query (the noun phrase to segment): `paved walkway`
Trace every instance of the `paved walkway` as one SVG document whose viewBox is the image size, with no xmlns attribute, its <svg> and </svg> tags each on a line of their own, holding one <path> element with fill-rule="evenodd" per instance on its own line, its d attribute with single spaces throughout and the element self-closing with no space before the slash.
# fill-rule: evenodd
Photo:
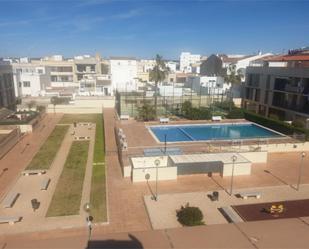
<svg viewBox="0 0 309 249">
<path fill-rule="evenodd" d="M 61 144 L 61 145 L 47 173 L 43 175 L 25 176 L 20 175 L 14 186 L 10 189 L 9 193 L 20 193 L 20 196 L 12 208 L 5 209 L 0 206 L 0 216 L 19 216 L 23 217 L 22 221 L 17 223 L 13 226 L 8 224 L 0 224 L 0 233 L 20 233 L 24 232 L 50 230 L 60 228 L 85 227 L 86 223 L 85 219 L 87 215 L 83 209 L 84 203 L 89 202 L 90 196 L 92 170 L 92 159 L 95 135 L 95 124 L 89 130 L 87 126 L 79 126 L 75 128 L 71 125 Z M 88 156 L 80 208 L 80 214 L 76 215 L 61 217 L 46 217 L 46 214 L 56 188 L 58 180 L 61 174 L 73 141 L 74 141 L 73 130 L 76 137 L 77 136 L 90 137 L 90 142 L 88 152 Z M 41 191 L 40 186 L 43 179 L 47 178 L 51 179 L 49 187 L 46 191 Z M 33 213 L 30 200 L 36 198 L 40 203 L 40 208 Z"/>
<path fill-rule="evenodd" d="M 234 205 L 240 205 L 291 200 L 300 200 L 309 198 L 309 184 L 303 184 L 298 192 L 289 186 L 285 185 L 266 187 L 242 189 L 234 189 L 232 197 L 224 190 L 219 191 L 219 201 L 211 201 L 208 195 L 213 193 L 211 192 L 202 192 L 167 194 L 159 195 L 158 201 L 156 202 L 151 199 L 152 196 L 145 196 L 145 201 L 152 225 L 153 229 L 163 229 L 181 227 L 181 224 L 177 221 L 176 212 L 181 206 L 185 206 L 188 202 L 192 206 L 196 206 L 200 208 L 204 216 L 204 221 L 206 225 L 223 224 L 228 224 L 227 220 L 222 215 L 219 211 L 218 208 Z M 254 198 L 249 198 L 245 200 L 234 195 L 242 192 L 257 192 L 261 193 L 261 198 L 258 199 Z"/>
<path fill-rule="evenodd" d="M 24 136 L 21 141 L 14 146 L 0 161 L 0 171 L 1 173 L 5 167 L 9 169 L 1 175 L 0 180 L 0 201 L 8 191 L 13 186 L 20 175 L 21 171 L 25 169 L 47 138 L 53 130 L 55 126 L 61 118 L 63 114 L 46 114 L 43 119 L 33 132 Z"/>
</svg>

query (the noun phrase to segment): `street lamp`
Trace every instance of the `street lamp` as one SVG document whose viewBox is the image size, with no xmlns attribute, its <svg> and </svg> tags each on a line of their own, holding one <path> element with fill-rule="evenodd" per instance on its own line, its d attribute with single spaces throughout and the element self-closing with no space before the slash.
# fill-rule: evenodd
<svg viewBox="0 0 309 249">
<path fill-rule="evenodd" d="M 233 183 L 234 173 L 235 161 L 237 160 L 237 156 L 235 155 L 233 155 L 231 159 L 232 159 L 232 172 L 231 179 L 230 192 L 230 196 L 232 195 L 233 191 Z"/>
<path fill-rule="evenodd" d="M 304 153 L 303 151 L 301 154 L 301 160 L 299 168 L 298 182 L 297 185 L 297 191 L 299 191 L 301 180 L 302 170 L 303 166 L 303 162 L 304 158 L 306 155 L 305 151 Z"/>
<path fill-rule="evenodd" d="M 92 227 L 93 216 L 89 215 L 91 207 L 90 203 L 85 203 L 83 207 L 84 211 L 88 214 L 86 218 L 87 225 L 89 233 L 88 234 L 88 241 L 89 241 L 91 237 Z"/>
<path fill-rule="evenodd" d="M 156 166 L 156 180 L 155 195 L 155 201 L 159 200 L 158 199 L 158 167 L 160 164 L 161 163 L 159 159 L 156 159 L 154 162 Z"/>
</svg>

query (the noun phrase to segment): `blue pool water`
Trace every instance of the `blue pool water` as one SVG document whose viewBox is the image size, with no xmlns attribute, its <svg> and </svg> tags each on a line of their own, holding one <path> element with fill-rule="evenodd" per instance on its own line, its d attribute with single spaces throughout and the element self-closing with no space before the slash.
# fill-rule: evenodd
<svg viewBox="0 0 309 249">
<path fill-rule="evenodd" d="M 166 136 L 166 142 L 179 142 L 194 141 L 217 140 L 226 140 L 243 139 L 266 138 L 270 138 L 283 137 L 281 135 L 272 131 L 256 125 L 249 123 L 247 124 L 217 124 L 213 125 L 209 124 L 201 125 L 195 125 L 163 126 L 151 126 L 150 129 L 161 143 L 165 141 L 165 134 Z"/>
</svg>

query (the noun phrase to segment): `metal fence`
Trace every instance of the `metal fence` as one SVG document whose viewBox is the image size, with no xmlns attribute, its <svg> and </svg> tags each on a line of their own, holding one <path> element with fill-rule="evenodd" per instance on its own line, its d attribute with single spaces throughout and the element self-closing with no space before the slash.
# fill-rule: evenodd
<svg viewBox="0 0 309 249">
<path fill-rule="evenodd" d="M 192 95 L 172 96 L 157 96 L 157 115 L 175 115 L 180 114 L 182 105 L 186 101 L 191 102 L 193 107 L 199 108 L 202 107 L 210 107 L 212 103 L 225 101 L 229 98 L 226 94 L 208 95 L 198 95 L 190 94 Z M 138 117 L 138 109 L 146 103 L 154 106 L 155 102 L 155 98 L 153 96 L 149 97 L 144 94 L 130 93 L 116 92 L 116 108 L 119 115 L 127 114 L 133 117 Z"/>
</svg>

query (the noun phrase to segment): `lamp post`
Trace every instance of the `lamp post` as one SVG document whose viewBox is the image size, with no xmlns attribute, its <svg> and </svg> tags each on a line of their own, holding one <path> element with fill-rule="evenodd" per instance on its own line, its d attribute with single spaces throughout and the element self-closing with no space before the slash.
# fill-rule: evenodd
<svg viewBox="0 0 309 249">
<path fill-rule="evenodd" d="M 231 179 L 230 192 L 230 196 L 232 195 L 233 191 L 233 183 L 234 173 L 235 161 L 237 160 L 237 156 L 235 155 L 233 155 L 231 159 L 232 159 L 232 172 Z"/>
<path fill-rule="evenodd" d="M 92 226 L 93 216 L 89 215 L 90 211 L 91 208 L 90 203 L 85 203 L 83 207 L 84 210 L 87 214 L 86 220 L 88 229 L 88 241 L 90 241 L 91 237 L 92 230 Z"/>
<path fill-rule="evenodd" d="M 303 162 L 304 158 L 306 155 L 305 151 L 304 153 L 303 151 L 301 154 L 301 161 L 299 167 L 298 183 L 297 184 L 297 191 L 299 191 L 301 180 L 302 170 L 303 166 Z"/>
<path fill-rule="evenodd" d="M 155 201 L 159 200 L 158 199 L 158 167 L 160 164 L 160 160 L 158 159 L 157 158 L 154 162 L 156 166 L 156 179 L 155 194 Z"/>
</svg>

